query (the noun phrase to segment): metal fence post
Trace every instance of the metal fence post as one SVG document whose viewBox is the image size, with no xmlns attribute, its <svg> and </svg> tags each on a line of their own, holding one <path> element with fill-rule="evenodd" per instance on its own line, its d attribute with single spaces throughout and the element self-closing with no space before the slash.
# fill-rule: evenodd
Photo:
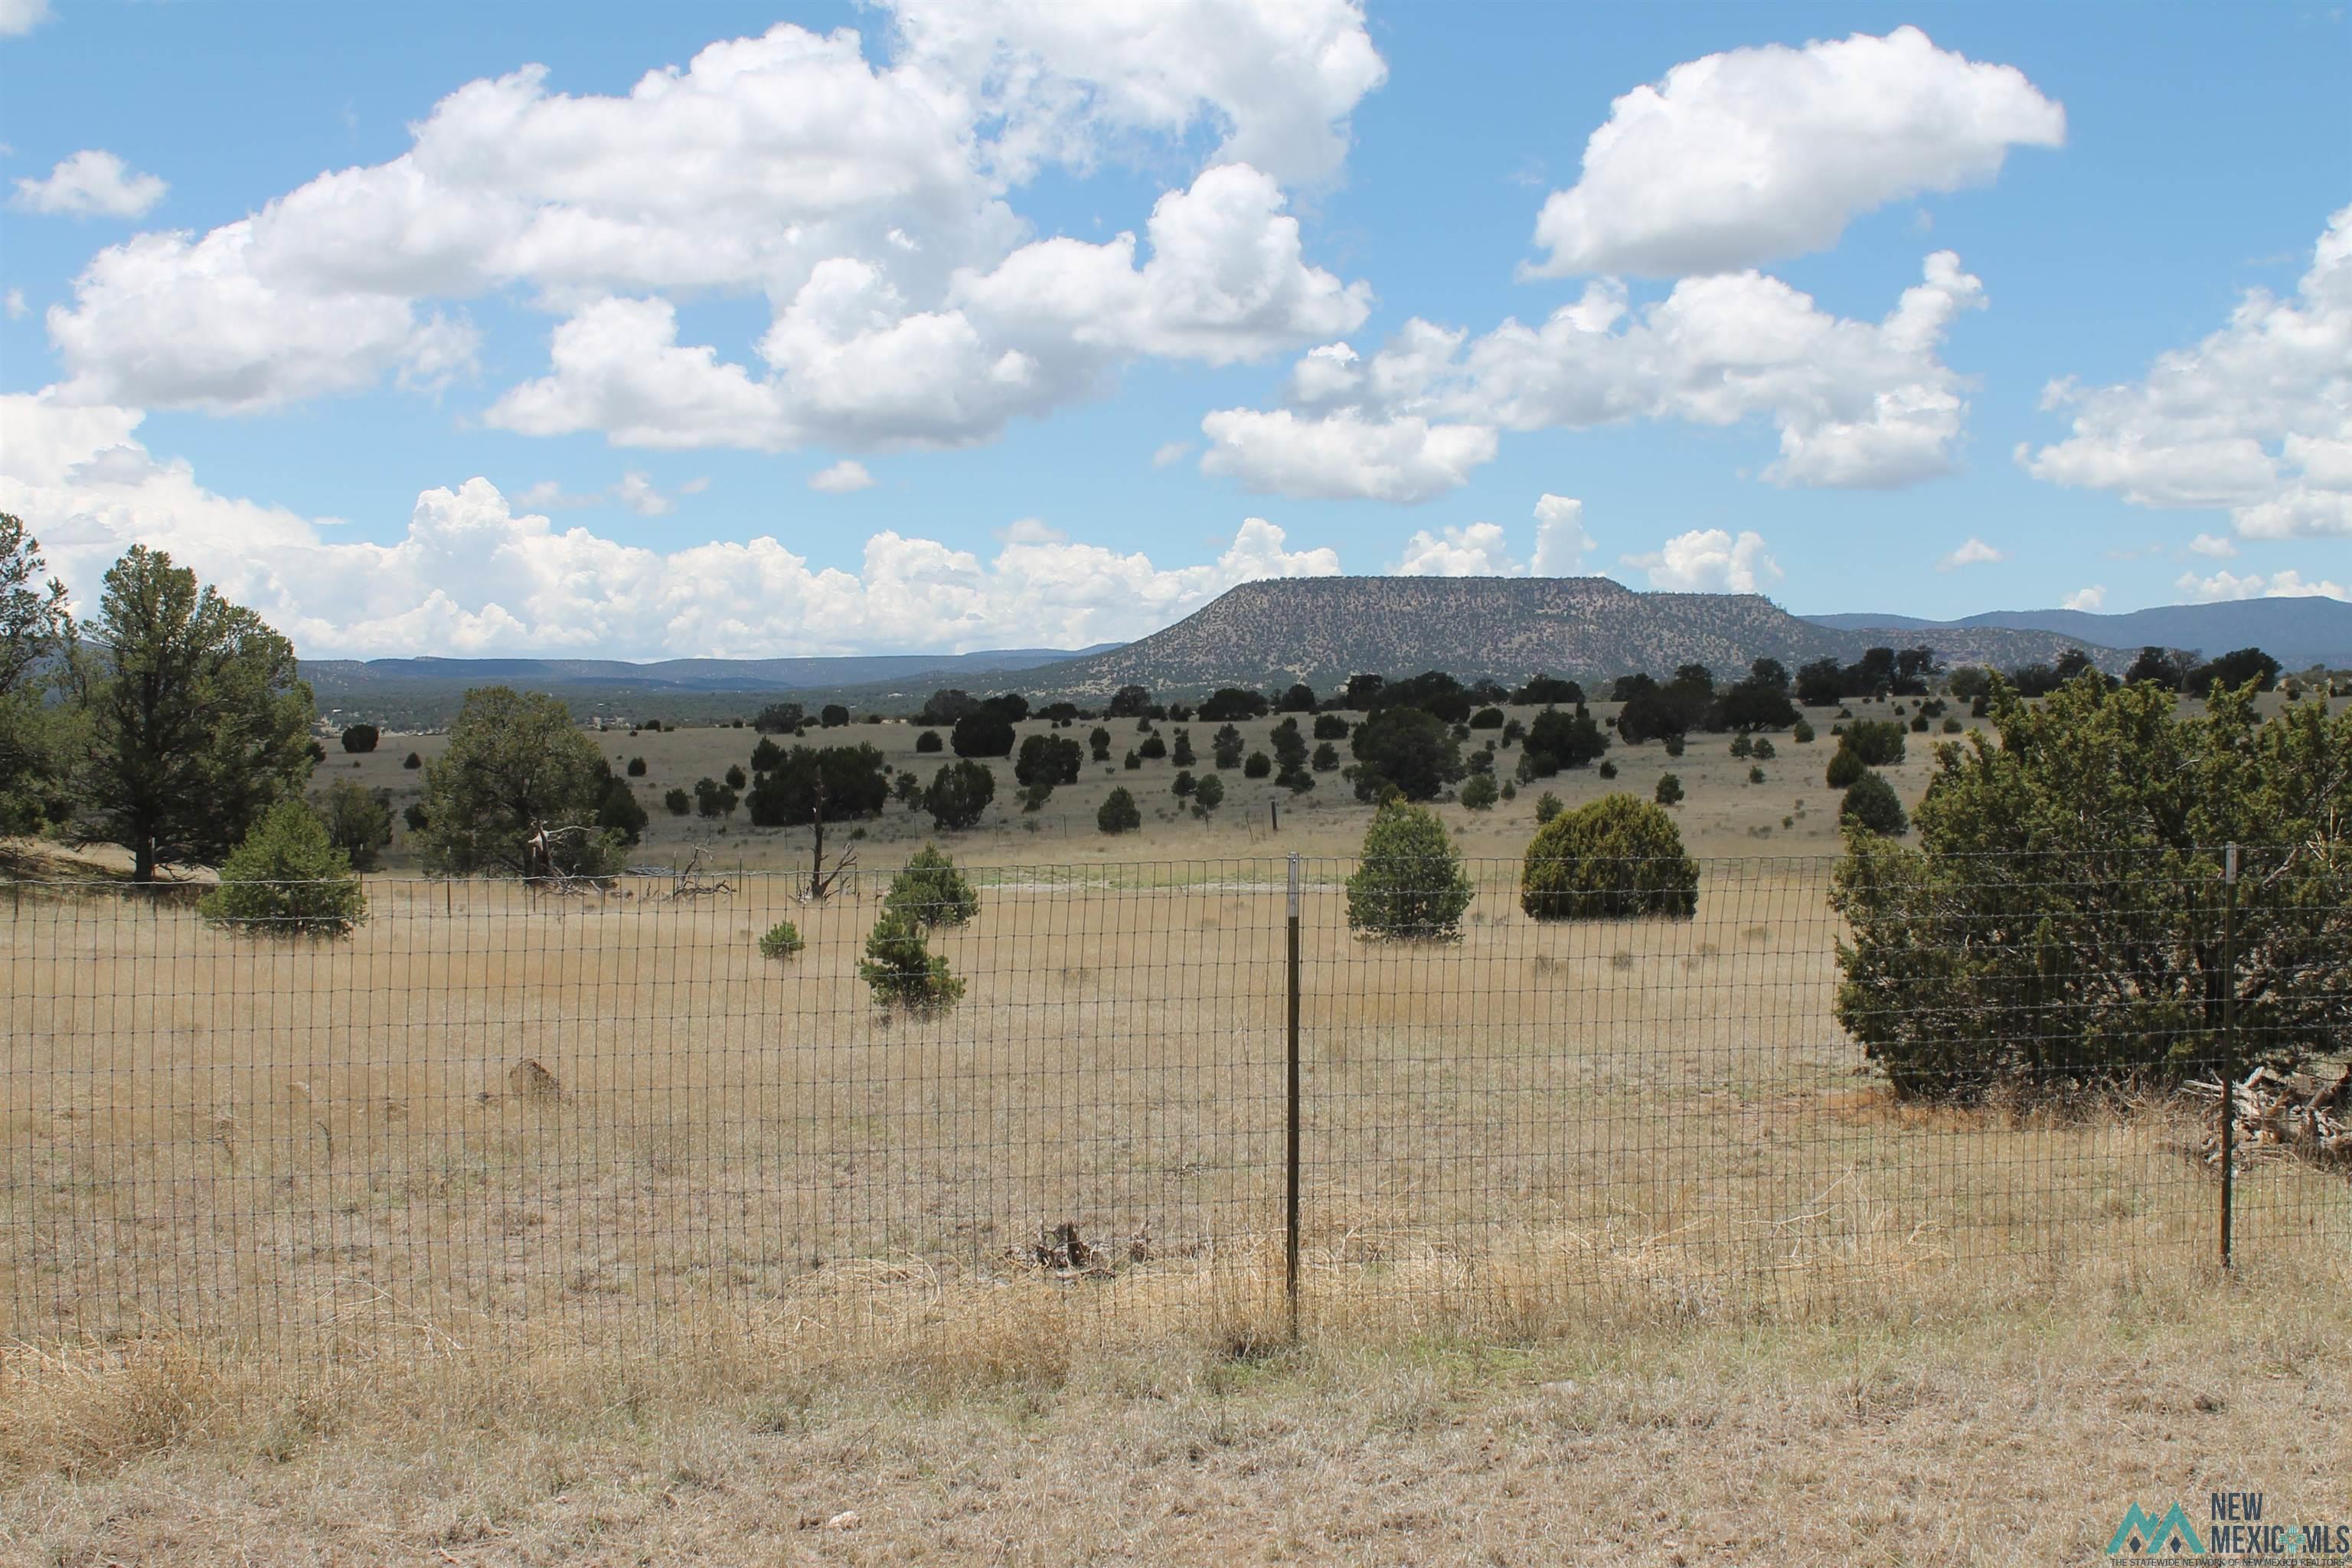
<svg viewBox="0 0 2352 1568">
<path fill-rule="evenodd" d="M 1298 1283 L 1300 1247 L 1301 1085 L 1300 1077 L 1301 943 L 1301 859 L 1296 851 L 1287 858 L 1287 957 L 1286 1156 L 1286 1294 L 1290 1338 L 1295 1342 L 1298 1335 Z"/>
<path fill-rule="evenodd" d="M 2222 1016 L 2221 1051 L 2221 1192 L 2219 1222 L 2220 1259 L 2225 1270 L 2232 1266 L 2234 1175 L 2234 1042 L 2237 994 L 2234 944 L 2239 879 L 2239 848 L 2232 843 L 2225 848 L 2225 901 L 2221 959 L 2222 975 Z"/>
</svg>

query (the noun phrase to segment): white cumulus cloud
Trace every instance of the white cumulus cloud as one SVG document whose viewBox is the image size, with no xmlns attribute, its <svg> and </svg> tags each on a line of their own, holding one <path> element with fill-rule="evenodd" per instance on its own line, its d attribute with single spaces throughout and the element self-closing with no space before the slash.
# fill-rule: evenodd
<svg viewBox="0 0 2352 1568">
<path fill-rule="evenodd" d="M 1569 575 L 1580 571 L 1584 553 L 1595 548 L 1595 542 L 1582 525 L 1582 500 L 1547 492 L 1539 497 L 1533 512 L 1538 521 L 1537 542 L 1531 564 L 1533 573 L 1539 575 Z"/>
<path fill-rule="evenodd" d="M 1783 575 L 1780 569 L 1768 552 L 1764 540 L 1753 531 L 1742 531 L 1736 538 L 1726 530 L 1692 531 L 1667 540 L 1657 552 L 1621 557 L 1623 565 L 1646 573 L 1652 589 L 1678 592 L 1757 594 Z"/>
<path fill-rule="evenodd" d="M 2292 568 L 2265 576 L 2261 574 L 2234 574 L 2225 570 L 2201 579 L 2193 572 L 2185 574 L 2176 581 L 2175 589 L 2189 603 L 2208 603 L 2268 597 L 2321 596 L 2337 599 L 2352 599 L 2352 591 L 2331 580 L 2308 581 Z"/>
<path fill-rule="evenodd" d="M 1368 419 L 1351 410 L 1318 418 L 1303 418 L 1287 410 L 1232 409 L 1210 413 L 1201 426 L 1210 443 L 1200 466 L 1211 477 L 1233 477 L 1250 491 L 1288 496 L 1409 502 L 1424 501 L 1466 482 L 1472 470 L 1494 458 L 1497 441 L 1493 428 L 1475 425 L 1434 425 L 1416 416 Z"/>
<path fill-rule="evenodd" d="M 1635 310 L 1619 283 L 1597 280 L 1537 327 L 1509 320 L 1481 338 L 1415 318 L 1369 358 L 1339 342 L 1310 351 L 1295 364 L 1288 388 L 1296 408 L 1271 412 L 1230 409 L 1211 415 L 1203 426 L 1216 440 L 1203 469 L 1240 477 L 1252 489 L 1293 495 L 1421 500 L 1458 481 L 1463 469 L 1494 457 L 1496 430 L 1580 429 L 1641 419 L 1674 419 L 1714 426 L 1767 418 L 1779 429 L 1780 456 L 1762 474 L 1779 485 L 1889 488 L 1949 472 L 1966 413 L 1963 382 L 1937 355 L 1948 324 L 1958 312 L 1983 305 L 1983 289 L 1949 251 L 1927 257 L 1922 277 L 1877 323 L 1835 317 L 1785 282 L 1754 272 L 1683 279 L 1664 300 Z M 1441 463 L 1418 451 L 1442 436 L 1448 445 Z"/>
<path fill-rule="evenodd" d="M 0 509 L 23 516 L 52 563 L 86 606 L 108 564 L 134 541 L 166 550 L 287 634 L 306 656 L 578 651 L 641 658 L 964 648 L 1045 642 L 1074 646 L 1140 635 L 1179 617 L 1241 581 L 1339 572 L 1331 549 L 1292 550 L 1279 526 L 1250 517 L 1213 563 L 1163 568 L 1145 555 L 1072 541 L 1032 522 L 1015 525 L 992 558 L 887 531 L 867 539 L 856 571 L 818 567 L 774 537 L 654 552 L 522 511 L 486 479 L 424 490 L 394 542 L 329 542 L 326 521 L 206 489 L 185 461 L 155 459 L 138 438 L 141 412 L 110 405 L 72 405 L 50 395 L 7 395 L 0 406 L 9 440 L 0 453 Z"/>
<path fill-rule="evenodd" d="M 2102 609 L 2106 590 L 2104 585 L 2094 585 L 2083 587 L 2062 599 L 2062 607 L 2072 610 L 2096 613 Z"/>
<path fill-rule="evenodd" d="M 49 0 L 0 0 L 0 37 L 16 37 L 25 35 L 51 16 Z"/>
<path fill-rule="evenodd" d="M 167 183 L 153 174 L 131 173 L 122 159 L 109 151 L 90 149 L 75 153 L 58 163 L 46 179 L 18 178 L 14 204 L 22 209 L 44 214 L 136 218 L 152 209 L 168 192 Z"/>
<path fill-rule="evenodd" d="M 1937 566 L 1938 571 L 1949 571 L 1970 565 L 1999 563 L 2006 559 L 2005 553 L 1973 535 L 1941 559 Z"/>
<path fill-rule="evenodd" d="M 1971 61 L 1906 25 L 1886 36 L 1738 49 L 1676 65 L 1658 84 L 1641 86 L 1613 101 L 1610 119 L 1589 138 L 1579 183 L 1547 198 L 1534 237 L 1549 255 L 1525 270 L 1538 277 L 1594 272 L 1671 276 L 1728 271 L 1834 246 L 1851 218 L 1893 201 L 1990 182 L 2013 145 L 2056 147 L 2064 142 L 2065 114 L 2014 67 Z"/>
<path fill-rule="evenodd" d="M 2188 548 L 2194 553 L 2212 558 L 2226 559 L 2234 557 L 2239 553 L 2236 546 L 2228 537 L 2201 532 L 2192 539 Z"/>
<path fill-rule="evenodd" d="M 1502 528 L 1491 522 L 1475 522 L 1464 527 L 1447 527 L 1439 531 L 1418 531 L 1408 540 L 1394 574 L 1409 576 L 1505 576 L 1524 574 L 1525 568 L 1510 557 Z"/>
<path fill-rule="evenodd" d="M 869 488 L 876 482 L 863 464 L 854 459 L 842 459 L 822 469 L 810 479 L 808 487 L 817 491 L 833 494 L 847 493 Z"/>
<path fill-rule="evenodd" d="M 2089 389 L 2062 379 L 2045 389 L 2043 406 L 2074 413 L 2070 437 L 2035 450 L 2021 443 L 2015 455 L 2035 477 L 2056 484 L 2111 490 L 2137 506 L 2180 509 L 2227 509 L 2238 536 L 2263 539 L 2352 537 L 2352 205 L 2334 213 L 2291 300 L 2258 289 L 2247 291 L 2225 325 L 2195 345 L 2162 353 L 2140 381 Z"/>
</svg>

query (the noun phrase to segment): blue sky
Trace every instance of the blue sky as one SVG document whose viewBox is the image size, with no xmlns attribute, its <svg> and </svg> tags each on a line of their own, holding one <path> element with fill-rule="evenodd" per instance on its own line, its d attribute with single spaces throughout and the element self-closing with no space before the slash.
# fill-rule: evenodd
<svg viewBox="0 0 2352 1568">
<path fill-rule="evenodd" d="M 265 6 L 1 0 L 0 507 L 22 512 L 78 594 L 133 539 L 163 545 L 273 618 L 306 655 L 506 652 L 735 655 L 1087 642 L 1141 634 L 1249 576 L 1316 571 L 1602 572 L 1638 586 L 1763 592 L 1792 608 L 1945 616 L 2063 603 L 2110 610 L 2352 584 L 2352 40 L 2340 6 L 1352 6 L 1340 1 L 1047 9 L 999 0 L 908 0 L 898 6 Z"/>
</svg>

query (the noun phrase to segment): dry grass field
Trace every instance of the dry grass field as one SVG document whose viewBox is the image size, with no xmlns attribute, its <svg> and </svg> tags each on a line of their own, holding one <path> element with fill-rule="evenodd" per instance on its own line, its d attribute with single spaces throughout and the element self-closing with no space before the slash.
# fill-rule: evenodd
<svg viewBox="0 0 2352 1568">
<path fill-rule="evenodd" d="M 909 1021 L 877 1014 L 855 976 L 884 879 L 804 903 L 789 874 L 806 836 L 663 816 L 660 792 L 749 755 L 748 731 L 601 737 L 614 756 L 646 755 L 656 831 L 640 858 L 674 863 L 695 840 L 731 886 L 667 899 L 669 883 L 631 878 L 609 896 L 372 879 L 373 917 L 349 942 L 289 945 L 207 930 L 183 900 L 33 891 L 0 909 L 0 1548 L 29 1562 L 2091 1562 L 2127 1500 L 2264 1489 L 2301 1517 L 2352 1517 L 2352 1194 L 2342 1175 L 2270 1163 L 2240 1185 L 2240 1268 L 2214 1267 L 2212 1175 L 2162 1104 L 1928 1110 L 1892 1100 L 1832 1018 L 1827 747 L 1786 742 L 1761 785 L 1713 738 L 1613 752 L 1629 790 L 1671 767 L 1691 797 L 1678 809 L 1704 868 L 1698 917 L 1681 922 L 1537 923 L 1509 883 L 1548 786 L 1573 804 L 1611 788 L 1587 771 L 1534 788 L 1489 814 L 1444 807 L 1476 860 L 1480 889 L 1461 942 L 1383 946 L 1350 940 L 1340 880 L 1367 816 L 1336 776 L 1268 825 L 1272 790 L 1237 785 L 1217 820 L 1155 819 L 1172 766 L 1094 771 L 1068 796 L 1067 841 L 1001 805 L 950 847 L 975 868 L 982 910 L 935 945 L 970 988 L 952 1012 Z M 1302 904 L 1302 1279 L 1295 1341 L 1281 1284 L 1286 1046 L 1284 852 L 1306 855 Z M 893 807 L 857 847 L 869 873 L 896 865 L 929 823 Z M 1116 782 L 1147 805 L 1139 836 L 1095 831 L 1093 806 Z M 347 772 L 395 785 L 401 736 Z M 779 919 L 808 945 L 763 960 L 757 939 Z M 903 726 L 855 727 L 912 764 Z"/>
</svg>

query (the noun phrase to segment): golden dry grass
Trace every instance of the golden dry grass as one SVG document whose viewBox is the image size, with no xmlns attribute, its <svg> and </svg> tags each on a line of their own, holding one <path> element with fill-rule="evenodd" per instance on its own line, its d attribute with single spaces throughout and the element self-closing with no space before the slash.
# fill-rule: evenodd
<svg viewBox="0 0 2352 1568">
<path fill-rule="evenodd" d="M 877 1014 L 854 970 L 882 879 L 818 906 L 759 874 L 712 899 L 535 898 L 509 886 L 373 881 L 373 917 L 349 942 L 290 945 L 209 931 L 182 901 L 35 893 L 0 912 L 0 1142 L 1 1547 L 43 1562 L 1039 1561 L 2049 1561 L 2073 1556 L 2129 1494 L 2239 1470 L 2325 1510 L 2352 1396 L 2320 1347 L 2352 1333 L 2344 1178 L 2279 1163 L 2241 1182 L 2241 1279 L 2212 1269 L 2214 1184 L 2168 1108 L 1935 1110 L 1890 1101 L 1836 1026 L 1822 861 L 1713 862 L 1695 922 L 1538 925 L 1517 913 L 1507 863 L 1488 863 L 1459 944 L 1377 945 L 1347 936 L 1339 860 L 1305 863 L 1303 1273 L 1296 1344 L 1281 1285 L 1284 900 L 1274 859 L 1183 860 L 1190 840 L 1152 834 L 1150 864 L 1041 868 L 985 853 L 981 919 L 936 941 L 971 990 L 953 1012 L 916 1021 Z M 1040 1267 L 1038 1229 L 1069 1223 L 1108 1257 L 1091 1272 Z M 786 917 L 809 942 L 796 959 L 761 960 L 757 935 Z"/>
</svg>

